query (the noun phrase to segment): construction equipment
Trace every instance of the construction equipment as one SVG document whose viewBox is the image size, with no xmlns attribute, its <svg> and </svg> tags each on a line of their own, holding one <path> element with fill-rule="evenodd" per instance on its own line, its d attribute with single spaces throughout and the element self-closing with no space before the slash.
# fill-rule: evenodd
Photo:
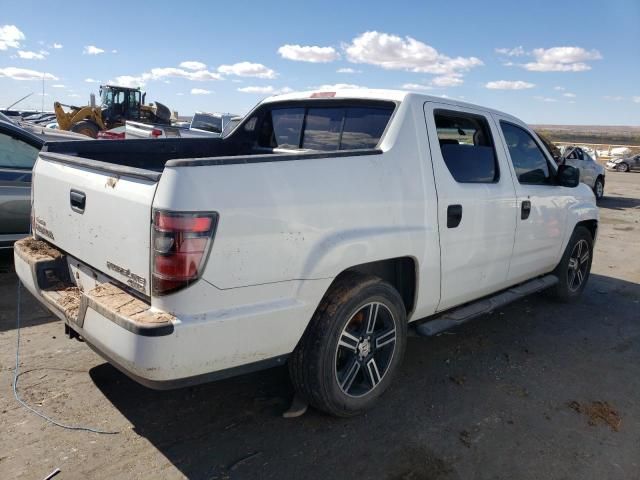
<svg viewBox="0 0 640 480">
<path fill-rule="evenodd" d="M 130 88 L 111 85 L 100 86 L 101 106 L 96 106 L 93 97 L 90 105 L 81 107 L 62 104 L 58 102 L 53 103 L 59 129 L 68 130 L 86 135 L 93 138 L 97 138 L 98 132 L 124 125 L 126 120 L 133 120 L 145 123 L 170 124 L 171 110 L 164 105 L 158 102 L 148 105 L 144 105 L 146 93 L 141 92 L 139 88 Z M 65 111 L 63 107 L 71 110 Z"/>
</svg>

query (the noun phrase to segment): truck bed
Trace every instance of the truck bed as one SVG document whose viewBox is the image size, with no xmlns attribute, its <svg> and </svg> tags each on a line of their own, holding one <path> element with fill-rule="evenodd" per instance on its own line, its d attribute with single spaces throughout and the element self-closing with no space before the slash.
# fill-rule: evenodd
<svg viewBox="0 0 640 480">
<path fill-rule="evenodd" d="M 135 172 L 136 169 L 160 173 L 167 166 L 195 166 L 240 164 L 354 156 L 379 154 L 382 150 L 376 149 L 342 150 L 336 151 L 312 151 L 308 150 L 283 152 L 282 150 L 258 147 L 250 147 L 239 142 L 221 138 L 171 138 L 167 139 L 138 139 L 99 141 L 76 141 L 48 143 L 42 148 L 43 155 L 59 162 L 80 165 L 111 172 L 118 170 L 138 177 L 145 172 Z M 113 166 L 125 167 L 125 169 L 118 169 Z M 145 175 L 150 178 L 154 176 Z"/>
</svg>

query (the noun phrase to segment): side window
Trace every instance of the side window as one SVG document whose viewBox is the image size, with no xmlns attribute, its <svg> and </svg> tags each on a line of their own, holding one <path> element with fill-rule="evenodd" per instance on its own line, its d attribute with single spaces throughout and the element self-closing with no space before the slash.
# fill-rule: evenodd
<svg viewBox="0 0 640 480">
<path fill-rule="evenodd" d="M 484 116 L 469 113 L 444 110 L 435 110 L 434 115 L 439 143 L 439 147 L 446 165 L 454 179 L 460 183 L 493 183 L 499 181 L 499 170 L 492 137 L 488 122 Z"/>
<path fill-rule="evenodd" d="M 501 126 L 509 152 L 518 180 L 522 184 L 549 184 L 551 179 L 549 167 L 547 159 L 542 151 L 531 135 L 524 129 L 513 124 L 501 121 Z"/>
<path fill-rule="evenodd" d="M 5 134 L 0 134 L 0 168 L 32 169 L 40 149 L 38 149 L 22 141 Z"/>
</svg>

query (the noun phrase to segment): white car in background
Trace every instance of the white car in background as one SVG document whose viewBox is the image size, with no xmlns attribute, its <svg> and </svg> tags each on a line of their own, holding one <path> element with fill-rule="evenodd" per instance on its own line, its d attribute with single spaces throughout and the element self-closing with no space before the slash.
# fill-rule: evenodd
<svg viewBox="0 0 640 480">
<path fill-rule="evenodd" d="M 598 201 L 604 196 L 605 176 L 606 169 L 594 160 L 584 148 L 572 146 L 561 147 L 562 154 L 558 163 L 572 166 L 576 168 L 580 171 L 580 181 L 591 187 Z"/>
</svg>

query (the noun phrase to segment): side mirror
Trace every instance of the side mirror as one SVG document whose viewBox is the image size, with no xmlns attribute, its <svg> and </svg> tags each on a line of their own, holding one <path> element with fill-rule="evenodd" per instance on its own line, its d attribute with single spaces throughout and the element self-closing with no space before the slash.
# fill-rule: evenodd
<svg viewBox="0 0 640 480">
<path fill-rule="evenodd" d="M 556 176 L 557 184 L 561 186 L 573 188 L 578 186 L 580 182 L 580 173 L 578 169 L 572 166 L 563 164 L 558 167 L 557 175 Z"/>
</svg>

